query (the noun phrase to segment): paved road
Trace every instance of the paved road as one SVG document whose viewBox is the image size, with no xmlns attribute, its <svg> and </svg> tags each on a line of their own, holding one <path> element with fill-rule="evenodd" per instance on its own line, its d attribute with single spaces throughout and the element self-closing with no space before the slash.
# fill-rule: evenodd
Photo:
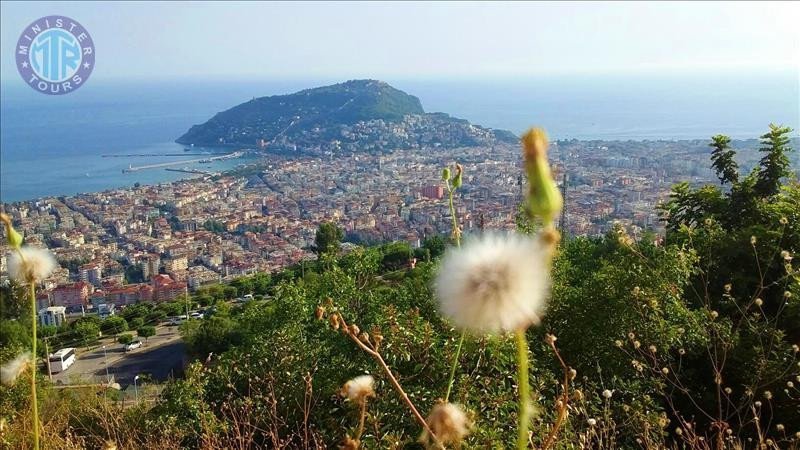
<svg viewBox="0 0 800 450">
<path fill-rule="evenodd" d="M 164 380 L 173 375 L 177 375 L 183 367 L 185 360 L 185 345 L 180 339 L 177 327 L 162 326 L 156 328 L 156 335 L 149 338 L 146 344 L 141 347 L 130 352 L 125 352 L 123 345 L 115 342 L 106 341 L 105 354 L 102 346 L 90 350 L 84 349 L 78 349 L 76 362 L 66 371 L 53 375 L 53 382 L 57 384 L 71 384 L 102 383 L 106 382 L 106 366 L 108 370 L 108 376 L 114 379 L 124 389 L 133 382 L 134 376 L 142 374 L 150 374 L 154 380 Z"/>
</svg>

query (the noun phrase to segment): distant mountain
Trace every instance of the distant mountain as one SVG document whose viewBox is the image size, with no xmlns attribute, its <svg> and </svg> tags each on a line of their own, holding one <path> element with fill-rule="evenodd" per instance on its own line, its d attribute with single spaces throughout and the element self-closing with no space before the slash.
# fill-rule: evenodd
<svg viewBox="0 0 800 450">
<path fill-rule="evenodd" d="M 379 152 L 404 148 L 451 147 L 486 145 L 499 141 L 516 142 L 517 138 L 511 132 L 481 127 L 443 113 L 425 113 L 418 98 L 394 88 L 385 82 L 374 80 L 353 80 L 343 83 L 305 90 L 291 94 L 257 98 L 217 114 L 204 124 L 194 126 L 176 141 L 184 145 L 257 147 L 272 151 L 293 151 L 316 154 L 330 152 Z"/>
</svg>

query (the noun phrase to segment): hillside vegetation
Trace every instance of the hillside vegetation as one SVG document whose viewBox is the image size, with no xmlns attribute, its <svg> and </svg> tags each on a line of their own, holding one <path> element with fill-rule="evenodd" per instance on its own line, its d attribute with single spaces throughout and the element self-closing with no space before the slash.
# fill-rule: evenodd
<svg viewBox="0 0 800 450">
<path fill-rule="evenodd" d="M 441 282 L 460 278 L 441 275 L 452 267 L 453 256 L 469 252 L 480 239 L 461 235 L 455 215 L 452 236 L 429 238 L 419 250 L 400 243 L 342 251 L 336 243 L 342 235 L 333 224 L 321 225 L 317 244 L 318 260 L 265 277 L 244 278 L 226 288 L 263 295 L 265 299 L 233 307 L 218 301 L 216 313 L 206 320 L 186 322 L 181 330 L 195 360 L 182 378 L 167 383 L 156 403 L 122 409 L 95 396 L 42 388 L 42 408 L 45 448 L 101 448 L 109 441 L 120 448 L 405 448 L 438 447 L 437 438 L 448 448 L 690 448 L 695 449 L 798 448 L 800 440 L 800 301 L 800 272 L 795 256 L 800 247 L 800 185 L 789 177 L 787 129 L 774 126 L 763 137 L 763 162 L 749 174 L 740 174 L 724 137 L 714 137 L 710 153 L 722 184 L 695 189 L 678 184 L 662 209 L 668 232 L 665 238 L 650 234 L 633 235 L 620 228 L 602 237 L 574 237 L 560 242 L 550 261 L 550 294 L 543 316 L 513 333 L 486 334 L 460 331 L 463 317 L 444 317 Z M 529 192 L 515 242 L 557 242 L 550 218 L 557 213 L 560 200 L 538 155 L 525 147 Z M 2 410 L 8 427 L 2 438 L 9 448 L 26 448 L 30 435 L 28 382 L 2 388 Z M 463 170 L 458 166 L 444 170 L 443 181 L 456 204 Z M 361 375 L 375 377 L 363 397 L 353 397 L 354 383 L 365 382 Z M 442 422 L 436 417 L 461 420 L 452 410 L 436 409 L 447 403 L 465 413 L 463 423 Z M 424 427 L 414 415 L 410 403 L 427 419 Z M 519 431 L 530 411 L 530 434 Z"/>
</svg>

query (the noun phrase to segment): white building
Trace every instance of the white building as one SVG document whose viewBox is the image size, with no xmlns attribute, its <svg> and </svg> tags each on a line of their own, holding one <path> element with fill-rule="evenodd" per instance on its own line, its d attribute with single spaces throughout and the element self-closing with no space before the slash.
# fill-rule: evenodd
<svg viewBox="0 0 800 450">
<path fill-rule="evenodd" d="M 66 307 L 62 306 L 50 306 L 52 307 L 43 308 L 38 312 L 39 320 L 42 325 L 47 325 L 54 326 L 58 327 L 66 321 Z"/>
</svg>

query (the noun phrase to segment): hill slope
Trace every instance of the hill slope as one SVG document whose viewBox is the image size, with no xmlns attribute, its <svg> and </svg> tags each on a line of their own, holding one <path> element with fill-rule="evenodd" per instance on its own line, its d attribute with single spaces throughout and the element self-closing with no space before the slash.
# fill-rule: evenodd
<svg viewBox="0 0 800 450">
<path fill-rule="evenodd" d="M 382 151 L 403 148 L 419 148 L 429 146 L 455 147 L 459 146 L 489 144 L 497 140 L 517 140 L 510 132 L 483 128 L 441 113 L 426 114 L 418 98 L 377 80 L 353 80 L 344 83 L 304 90 L 293 94 L 257 98 L 217 114 L 204 124 L 194 126 L 175 142 L 209 146 L 256 146 L 273 150 L 289 150 L 314 153 L 339 150 L 356 151 Z"/>
</svg>

